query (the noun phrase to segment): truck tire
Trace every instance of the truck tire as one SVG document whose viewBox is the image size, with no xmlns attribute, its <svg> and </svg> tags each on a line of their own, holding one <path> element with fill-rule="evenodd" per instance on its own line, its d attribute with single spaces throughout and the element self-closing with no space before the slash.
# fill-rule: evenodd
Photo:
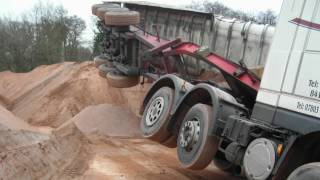
<svg viewBox="0 0 320 180">
<path fill-rule="evenodd" d="M 164 143 L 171 137 L 171 133 L 168 130 L 168 126 L 170 119 L 170 112 L 172 108 L 174 99 L 174 91 L 172 88 L 166 87 L 162 87 L 151 97 L 147 104 L 143 113 L 141 122 L 140 123 L 140 128 L 142 132 L 143 137 L 150 139 L 157 142 Z"/>
<path fill-rule="evenodd" d="M 217 154 L 214 158 L 212 162 L 213 162 L 214 166 L 215 166 L 219 169 L 227 173 L 229 173 L 233 175 L 237 175 L 237 176 L 241 175 L 242 171 L 241 173 L 241 167 L 235 165 L 223 158 L 219 157 L 217 157 L 218 153 Z"/>
<path fill-rule="evenodd" d="M 173 135 L 170 137 L 168 138 L 170 139 L 168 139 L 162 143 L 161 144 L 169 148 L 176 148 L 177 146 L 177 136 Z"/>
<path fill-rule="evenodd" d="M 122 12 L 118 12 L 112 11 L 114 12 L 109 12 L 105 13 L 105 24 L 108 25 L 121 26 L 136 25 L 140 23 L 140 17 L 139 12 L 133 11 Z"/>
<path fill-rule="evenodd" d="M 104 7 L 115 8 L 120 8 L 120 5 L 112 3 L 107 3 L 103 4 L 94 4 L 91 9 L 92 9 L 92 13 L 93 15 L 97 15 L 97 12 L 98 8 Z"/>
<path fill-rule="evenodd" d="M 108 7 L 109 6 L 105 7 L 102 7 L 97 9 L 97 16 L 102 20 L 106 19 L 105 18 L 105 14 L 109 12 L 127 12 L 130 10 L 127 8 L 111 7 Z"/>
<path fill-rule="evenodd" d="M 117 69 L 113 67 L 110 67 L 106 64 L 102 64 L 98 67 L 99 71 L 99 75 L 104 78 L 106 78 L 107 74 L 112 71 L 114 71 Z"/>
<path fill-rule="evenodd" d="M 233 167 L 232 163 L 231 163 L 224 159 L 222 159 L 218 157 L 214 157 L 213 162 L 214 165 L 221 170 L 227 172 L 232 172 Z"/>
<path fill-rule="evenodd" d="M 196 104 L 189 110 L 184 119 L 181 125 L 179 132 L 177 144 L 177 152 L 179 161 L 182 166 L 189 169 L 196 170 L 200 170 L 206 168 L 210 163 L 218 150 L 218 146 L 219 142 L 218 138 L 209 134 L 209 129 L 213 123 L 212 112 L 213 112 L 212 107 L 204 104 Z"/>
<path fill-rule="evenodd" d="M 292 172 L 288 178 L 288 180 L 319 180 L 320 178 L 320 162 L 314 162 L 316 163 L 312 163 L 306 164 L 304 165 L 299 167 Z"/>
<path fill-rule="evenodd" d="M 109 58 L 108 56 L 101 55 L 99 56 L 94 57 L 94 64 L 96 68 L 97 66 L 97 69 L 100 65 L 105 64 L 109 67 L 114 67 L 113 63 L 112 62 Z"/>
<path fill-rule="evenodd" d="M 140 78 L 139 76 L 128 76 L 124 75 L 117 70 L 113 70 L 113 71 L 108 72 L 106 77 L 107 77 L 108 84 L 113 87 L 118 88 L 127 88 L 135 86 L 138 84 L 139 84 Z"/>
</svg>

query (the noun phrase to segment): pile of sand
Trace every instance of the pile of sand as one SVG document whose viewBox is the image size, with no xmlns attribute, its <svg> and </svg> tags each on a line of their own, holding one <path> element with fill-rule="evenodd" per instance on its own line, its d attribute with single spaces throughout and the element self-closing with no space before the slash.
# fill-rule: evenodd
<svg viewBox="0 0 320 180">
<path fill-rule="evenodd" d="M 78 163 L 80 159 L 75 157 L 88 157 L 86 158 L 81 158 L 81 161 L 85 161 L 90 160 L 85 146 L 86 142 L 84 140 L 85 138 L 81 132 L 72 124 L 52 134 L 44 129 L 40 130 L 42 127 L 35 127 L 31 126 L 17 117 L 7 110 L 0 106 L 0 162 L 1 166 L 0 171 L 0 179 L 46 179 L 53 178 L 57 179 L 70 177 L 70 175 L 63 172 L 68 169 L 74 168 L 74 164 L 78 164 L 78 169 L 81 169 L 81 173 L 86 170 L 86 163 Z"/>
<path fill-rule="evenodd" d="M 0 171 L 0 179 L 115 179 L 225 179 L 231 177 L 219 171 L 215 172 L 216 168 L 211 166 L 206 171 L 196 172 L 183 169 L 179 166 L 174 149 L 170 150 L 156 143 L 140 138 L 138 111 L 144 96 L 151 84 L 142 85 L 127 89 L 116 89 L 108 86 L 106 80 L 98 76 L 97 70 L 90 62 L 78 63 L 67 62 L 48 66 L 41 66 L 28 73 L 0 72 Z"/>
<path fill-rule="evenodd" d="M 0 72 L 0 161 L 1 165 L 0 172 L 0 179 L 18 179 L 22 177 L 26 179 L 69 179 L 81 175 L 87 168 L 91 156 L 88 144 L 90 135 L 107 137 L 138 137 L 140 133 L 138 129 L 139 120 L 136 114 L 139 109 L 140 103 L 146 91 L 148 86 L 138 86 L 123 90 L 113 88 L 108 86 L 106 80 L 98 76 L 97 70 L 90 62 L 78 63 L 68 62 L 47 66 L 41 66 L 28 73 L 13 73 L 8 71 Z"/>
<path fill-rule="evenodd" d="M 98 76 L 97 69 L 89 62 L 79 63 L 67 62 L 48 66 L 41 66 L 28 73 L 21 73 L 19 74 L 6 71 L 0 73 L 0 103 L 16 115 L 33 125 L 42 126 L 58 127 L 65 122 L 77 114 L 87 106 L 108 103 L 128 108 L 137 115 L 141 101 L 150 85 L 138 86 L 126 89 L 118 89 L 109 87 L 105 79 Z"/>
<path fill-rule="evenodd" d="M 100 104 L 102 105 L 92 106 L 88 107 L 83 110 L 73 118 L 71 120 L 79 129 L 82 132 L 89 135 L 92 134 L 100 135 L 110 137 L 122 137 L 120 138 L 128 137 L 126 138 L 140 137 L 139 126 L 140 119 L 137 117 L 130 111 L 121 107 L 108 104 Z"/>
</svg>

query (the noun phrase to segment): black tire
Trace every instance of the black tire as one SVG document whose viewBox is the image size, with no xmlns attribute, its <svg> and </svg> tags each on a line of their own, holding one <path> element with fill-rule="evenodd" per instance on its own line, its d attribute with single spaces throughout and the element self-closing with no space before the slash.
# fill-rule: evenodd
<svg viewBox="0 0 320 180">
<path fill-rule="evenodd" d="M 105 14 L 109 12 L 127 12 L 130 10 L 126 8 L 112 7 L 108 7 L 108 6 L 106 7 L 101 7 L 97 9 L 97 13 L 96 15 L 102 20 L 106 19 L 105 18 Z"/>
<path fill-rule="evenodd" d="M 219 169 L 225 172 L 229 173 L 233 175 L 239 175 L 241 172 L 239 172 L 239 169 L 237 166 L 228 161 L 224 158 L 222 158 L 218 156 L 216 156 L 220 153 L 218 152 L 214 158 L 212 162 L 213 162 L 214 166 L 215 166 Z M 240 170 L 241 171 L 241 168 Z"/>
<path fill-rule="evenodd" d="M 106 64 L 102 64 L 98 67 L 99 71 L 99 75 L 104 78 L 106 78 L 107 74 L 112 71 L 114 71 L 117 69 L 113 67 L 110 67 Z"/>
<path fill-rule="evenodd" d="M 109 12 L 105 13 L 105 24 L 108 25 L 121 26 L 136 25 L 140 23 L 140 16 L 139 12 L 133 11 L 121 12 L 117 12 L 113 11 L 115 12 Z"/>
<path fill-rule="evenodd" d="M 94 57 L 94 64 L 96 68 L 97 66 L 97 69 L 100 65 L 105 64 L 109 67 L 114 67 L 113 63 L 112 62 L 109 57 L 104 55 L 102 55 Z"/>
<path fill-rule="evenodd" d="M 212 113 L 212 107 L 204 104 L 196 104 L 189 110 L 184 119 L 181 125 L 179 132 L 177 144 L 177 149 L 178 157 L 179 161 L 184 168 L 195 170 L 200 170 L 206 168 L 210 163 L 214 157 L 218 149 L 219 142 L 218 138 L 209 134 L 209 128 L 213 122 Z"/>
<path fill-rule="evenodd" d="M 169 148 L 176 148 L 177 146 L 177 136 L 173 135 L 170 137 L 168 137 L 170 138 L 161 143 L 163 145 Z"/>
<path fill-rule="evenodd" d="M 139 84 L 140 78 L 140 76 L 128 76 L 124 75 L 118 71 L 116 70 L 117 71 L 112 71 L 108 72 L 107 77 L 108 84 L 113 87 L 118 88 L 127 88 L 135 86 L 138 84 Z"/>
<path fill-rule="evenodd" d="M 95 15 L 97 15 L 97 12 L 98 8 L 104 7 L 115 8 L 120 8 L 120 5 L 112 3 L 106 3 L 102 4 L 94 4 L 91 9 L 92 10 L 92 14 Z"/>
<path fill-rule="evenodd" d="M 151 97 L 146 106 L 144 110 L 142 118 L 140 123 L 140 127 L 143 137 L 147 138 L 160 143 L 164 142 L 170 138 L 171 134 L 168 130 L 168 126 L 170 119 L 170 112 L 172 108 L 174 100 L 174 90 L 168 87 L 162 87 Z"/>
<path fill-rule="evenodd" d="M 304 165 L 299 167 L 292 172 L 288 178 L 288 180 L 319 180 L 320 178 L 320 162 L 314 162 L 316 163 L 312 163 L 306 164 Z"/>
</svg>

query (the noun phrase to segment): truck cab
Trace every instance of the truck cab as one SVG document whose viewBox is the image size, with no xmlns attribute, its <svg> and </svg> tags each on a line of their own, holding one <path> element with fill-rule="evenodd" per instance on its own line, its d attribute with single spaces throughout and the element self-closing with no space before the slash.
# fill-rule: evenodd
<svg viewBox="0 0 320 180">
<path fill-rule="evenodd" d="M 272 46 L 269 54 L 261 84 L 256 101 L 256 105 L 254 110 L 253 117 L 254 118 L 304 134 L 319 131 L 320 126 L 318 118 L 320 117 L 319 104 L 320 93 L 319 84 L 320 74 L 317 67 L 319 63 L 320 53 L 320 47 L 318 43 L 320 39 L 320 14 L 319 1 L 312 0 L 306 1 L 284 1 Z"/>
</svg>

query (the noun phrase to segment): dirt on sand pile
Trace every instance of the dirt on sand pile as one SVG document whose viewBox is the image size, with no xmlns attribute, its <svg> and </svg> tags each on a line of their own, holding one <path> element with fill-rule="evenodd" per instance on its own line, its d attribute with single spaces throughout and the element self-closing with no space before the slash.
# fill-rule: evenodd
<svg viewBox="0 0 320 180">
<path fill-rule="evenodd" d="M 58 179 L 62 178 L 67 179 L 76 176 L 67 172 L 68 169 L 78 169 L 79 175 L 87 169 L 85 161 L 90 160 L 87 151 L 85 138 L 79 130 L 72 124 L 52 134 L 46 128 L 39 131 L 40 127 L 32 127 L 2 107 L 0 107 L 0 132 L 1 136 L 0 141 L 0 162 L 1 166 L 0 171 L 0 179 L 47 179 L 51 178 Z M 75 168 L 75 164 L 78 164 L 77 168 Z"/>
<path fill-rule="evenodd" d="M 108 103 L 128 108 L 134 113 L 138 113 L 140 102 L 148 88 L 148 85 L 135 87 L 126 89 L 116 89 L 108 86 L 106 80 L 98 76 L 98 72 L 91 62 L 77 63 L 68 62 L 47 66 L 41 66 L 28 73 L 24 73 L 0 72 L 0 104 L 6 107 L 17 116 L 23 119 L 32 125 L 58 127 L 78 113 L 87 106 Z"/>
<path fill-rule="evenodd" d="M 130 111 L 119 106 L 115 106 L 110 104 L 103 104 L 95 106 L 90 106 L 86 108 L 69 121 L 73 123 L 78 127 L 80 131 L 88 135 L 92 135 L 92 134 L 105 136 L 108 137 L 114 137 L 129 138 L 140 137 L 139 126 L 140 119 L 136 116 Z"/>
</svg>

